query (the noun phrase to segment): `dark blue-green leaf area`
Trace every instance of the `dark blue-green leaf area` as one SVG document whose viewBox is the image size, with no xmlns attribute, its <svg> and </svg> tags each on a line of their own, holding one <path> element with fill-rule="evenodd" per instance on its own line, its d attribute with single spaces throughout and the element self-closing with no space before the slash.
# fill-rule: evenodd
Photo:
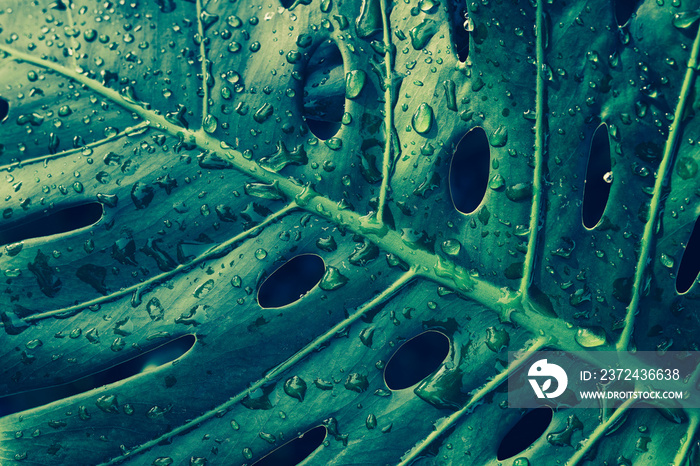
<svg viewBox="0 0 700 466">
<path fill-rule="evenodd" d="M 515 452 L 507 464 L 691 464 L 698 455 L 697 413 L 659 404 L 643 410 L 636 401 L 613 410 L 554 410 L 546 427 L 509 405 L 506 386 L 511 374 L 528 366 L 539 350 L 580 351 L 594 363 L 597 351 L 695 351 L 699 334 L 696 224 L 700 207 L 698 161 L 698 0 L 462 2 L 365 0 L 109 1 L 4 0 L 0 5 L 0 399 L 10 402 L 0 418 L 2 465 L 250 465 L 305 433 L 319 432 L 304 464 L 497 464 L 505 447 Z M 192 346 L 143 370 L 132 362 L 164 345 L 190 340 Z M 103 378 L 113 368 L 130 369 Z"/>
</svg>

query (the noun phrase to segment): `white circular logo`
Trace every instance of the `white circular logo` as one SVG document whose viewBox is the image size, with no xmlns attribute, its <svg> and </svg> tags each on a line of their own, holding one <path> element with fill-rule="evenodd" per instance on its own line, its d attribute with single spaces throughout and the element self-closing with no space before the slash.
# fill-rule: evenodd
<svg viewBox="0 0 700 466">
<path fill-rule="evenodd" d="M 535 393 L 538 398 L 555 398 L 563 394 L 566 389 L 568 382 L 568 378 L 566 373 L 559 365 L 548 363 L 546 359 L 542 359 L 535 362 L 528 371 L 529 381 Z M 553 378 L 557 383 L 556 390 L 550 391 Z M 540 384 L 536 378 L 543 378 L 547 378 Z"/>
</svg>

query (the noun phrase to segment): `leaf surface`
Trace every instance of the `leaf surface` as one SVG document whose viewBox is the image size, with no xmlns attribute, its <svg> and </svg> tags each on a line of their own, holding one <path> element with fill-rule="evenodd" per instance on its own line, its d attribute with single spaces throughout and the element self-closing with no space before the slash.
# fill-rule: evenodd
<svg viewBox="0 0 700 466">
<path fill-rule="evenodd" d="M 1 419 L 0 459 L 9 464 L 249 464 L 314 426 L 325 425 L 328 437 L 304 464 L 497 464 L 499 441 L 523 414 L 508 407 L 503 383 L 536 349 L 589 350 L 697 350 L 697 282 L 684 295 L 676 292 L 675 275 L 700 208 L 696 140 L 697 4 L 646 0 L 623 27 L 615 24 L 614 4 L 600 0 L 543 3 L 482 1 L 469 3 L 303 0 L 292 4 L 210 1 L 103 2 L 6 0 L 0 9 L 1 97 L 10 110 L 0 124 L 0 161 L 5 174 L 2 229 L 26 226 L 26 240 L 4 245 L 0 395 L 10 395 L 72 381 L 131 359 L 185 335 L 195 336 L 194 346 L 171 364 Z M 598 462 L 679 464 L 697 457 L 697 414 L 666 410 L 637 410 L 626 404 L 615 412 L 557 411 L 547 431 L 529 449 L 504 463 L 521 464 Z M 453 150 L 464 134 L 480 126 L 490 142 L 489 187 L 476 211 L 463 215 L 452 205 L 449 181 Z M 441 331 L 451 340 L 448 358 L 430 375 L 411 388 L 392 391 L 385 385 L 383 369 L 401 344 L 427 330 Z M 265 309 L 256 302 L 259 286 L 282 264 L 300 254 L 319 254 L 327 269 L 320 283 L 292 305 Z M 608 125 L 613 183 L 601 221 L 592 230 L 582 226 L 581 215 L 591 140 L 600 123 Z M 98 202 L 104 211 L 98 223 L 52 236 L 41 235 L 41 221 L 52 212 Z M 327 140 L 314 137 L 305 119 L 338 121 L 341 129 Z M 461 63 L 452 44 L 465 35 L 458 28 L 469 29 L 469 57 Z M 508 367 L 507 351 L 523 351 L 524 357 Z"/>
</svg>

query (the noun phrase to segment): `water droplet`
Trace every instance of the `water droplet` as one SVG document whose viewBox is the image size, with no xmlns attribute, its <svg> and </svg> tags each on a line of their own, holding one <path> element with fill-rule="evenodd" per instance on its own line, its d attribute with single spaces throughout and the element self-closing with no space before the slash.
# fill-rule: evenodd
<svg viewBox="0 0 700 466">
<path fill-rule="evenodd" d="M 551 445 L 558 446 L 564 446 L 566 445 L 571 446 L 571 439 L 574 432 L 583 429 L 583 425 L 576 415 L 572 414 L 567 419 L 567 423 L 565 428 L 559 431 L 551 433 L 547 435 L 547 440 Z"/>
<path fill-rule="evenodd" d="M 498 174 L 493 175 L 489 181 L 489 187 L 493 190 L 498 190 L 504 187 L 505 185 L 505 181 L 502 175 Z"/>
<path fill-rule="evenodd" d="M 410 30 L 409 34 L 411 38 L 411 44 L 415 50 L 419 50 L 423 49 L 438 30 L 438 23 L 430 19 L 426 18 L 421 23 Z"/>
<path fill-rule="evenodd" d="M 342 148 L 342 139 L 335 137 L 333 137 L 325 141 L 326 146 L 335 151 L 336 151 Z"/>
<path fill-rule="evenodd" d="M 174 460 L 170 457 L 158 457 L 153 461 L 152 465 L 155 466 L 169 466 L 173 464 Z"/>
<path fill-rule="evenodd" d="M 369 431 L 373 429 L 377 426 L 377 422 L 376 418 L 374 414 L 369 414 L 367 418 L 366 419 L 366 427 Z"/>
<path fill-rule="evenodd" d="M 575 341 L 585 348 L 591 348 L 601 346 L 605 344 L 607 340 L 605 332 L 602 327 L 591 327 L 589 328 L 579 328 L 575 336 Z"/>
<path fill-rule="evenodd" d="M 307 385 L 304 380 L 297 376 L 293 376 L 286 381 L 284 385 L 284 389 L 285 393 L 291 397 L 296 399 L 300 402 L 304 400 L 304 397 L 307 390 Z"/>
<path fill-rule="evenodd" d="M 202 11 L 200 15 L 200 19 L 202 23 L 204 31 L 205 31 L 209 28 L 217 21 L 218 21 L 219 17 L 218 15 L 212 14 L 205 10 L 203 11 Z"/>
<path fill-rule="evenodd" d="M 685 29 L 691 27 L 700 17 L 700 9 L 696 9 L 691 11 L 681 12 L 674 15 L 672 21 L 673 26 L 680 29 Z"/>
<path fill-rule="evenodd" d="M 198 298 L 202 298 L 206 296 L 213 289 L 215 282 L 211 278 L 200 285 L 196 287 L 193 293 L 194 297 Z"/>
<path fill-rule="evenodd" d="M 360 93 L 364 87 L 366 80 L 367 76 L 365 71 L 361 70 L 354 70 L 347 73 L 346 78 L 346 88 L 345 92 L 348 99 L 353 99 L 357 97 Z"/>
<path fill-rule="evenodd" d="M 356 25 L 357 35 L 361 38 L 365 38 L 371 35 L 375 32 L 381 30 L 382 26 L 382 14 L 379 0 L 362 0 L 361 9 L 360 14 L 356 21 Z"/>
<path fill-rule="evenodd" d="M 344 385 L 346 389 L 360 393 L 366 391 L 369 385 L 366 375 L 354 372 L 348 375 Z"/>
<path fill-rule="evenodd" d="M 318 286 L 322 289 L 326 291 L 331 291 L 339 288 L 345 285 L 349 280 L 346 276 L 345 276 L 336 268 L 332 266 L 327 266 L 326 271 Z"/>
<path fill-rule="evenodd" d="M 456 92 L 456 87 L 454 81 L 450 80 L 443 81 L 443 86 L 445 90 L 445 94 L 446 104 L 447 108 L 453 111 L 457 111 Z"/>
<path fill-rule="evenodd" d="M 274 110 L 273 106 L 268 103 L 264 103 L 255 113 L 253 117 L 256 122 L 261 123 L 265 121 L 273 114 Z"/>
<path fill-rule="evenodd" d="M 518 202 L 532 198 L 532 183 L 519 183 L 506 188 L 505 194 L 506 192 L 506 197 L 512 201 Z"/>
<path fill-rule="evenodd" d="M 664 253 L 661 253 L 660 257 L 660 261 L 663 266 L 668 268 L 671 269 L 674 267 L 675 262 L 674 258 Z"/>
<path fill-rule="evenodd" d="M 412 118 L 412 125 L 414 130 L 420 134 L 424 134 L 429 132 L 432 128 L 434 120 L 434 116 L 433 109 L 426 103 L 422 103 L 418 108 L 414 114 Z"/>
<path fill-rule="evenodd" d="M 504 146 L 507 142 L 508 138 L 508 129 L 503 125 L 501 125 L 493 131 L 489 139 L 490 144 L 494 147 L 500 147 Z"/>
<path fill-rule="evenodd" d="M 461 249 L 461 244 L 458 240 L 454 239 L 447 239 L 441 244 L 441 248 L 444 253 L 451 256 L 456 256 L 460 253 Z"/>
<path fill-rule="evenodd" d="M 244 185 L 244 190 L 247 195 L 263 199 L 276 200 L 282 200 L 286 199 L 279 187 L 279 182 L 276 180 L 269 184 L 263 183 L 255 183 L 249 182 Z"/>
<path fill-rule="evenodd" d="M 116 395 L 103 395 L 96 400 L 96 404 L 99 409 L 107 413 L 118 413 L 119 411 L 118 407 L 118 403 Z"/>
<path fill-rule="evenodd" d="M 487 330 L 487 334 L 485 343 L 490 350 L 497 353 L 508 347 L 510 340 L 509 335 L 507 331 L 503 329 L 498 329 L 494 327 L 488 327 Z"/>
<path fill-rule="evenodd" d="M 203 130 L 208 133 L 211 134 L 215 132 L 218 126 L 218 122 L 217 118 L 212 115 L 207 115 L 204 119 L 202 126 Z"/>
<path fill-rule="evenodd" d="M 694 158 L 685 156 L 687 157 L 680 157 L 677 161 L 675 167 L 676 172 L 681 179 L 686 180 L 693 178 L 697 175 L 698 171 L 698 163 Z"/>
<path fill-rule="evenodd" d="M 150 299 L 146 305 L 146 309 L 152 321 L 162 320 L 164 315 L 165 311 L 160 302 L 158 298 L 154 297 L 155 298 Z"/>
</svg>

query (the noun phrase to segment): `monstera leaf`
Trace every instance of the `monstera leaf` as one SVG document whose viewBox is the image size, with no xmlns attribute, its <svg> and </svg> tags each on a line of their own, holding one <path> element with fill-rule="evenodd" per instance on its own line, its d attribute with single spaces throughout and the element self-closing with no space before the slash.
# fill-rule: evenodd
<svg viewBox="0 0 700 466">
<path fill-rule="evenodd" d="M 5 179 L 2 189 L 3 273 L 0 395 L 11 395 L 76 381 L 172 342 L 188 342 L 180 357 L 155 369 L 0 418 L 2 464 L 249 464 L 315 426 L 324 426 L 328 436 L 304 464 L 499 464 L 499 444 L 524 413 L 508 407 L 504 382 L 534 350 L 697 350 L 699 288 L 677 291 L 676 276 L 700 208 L 697 138 L 698 3 L 687 0 L 643 0 L 629 19 L 615 17 L 615 4 L 601 0 L 505 1 L 271 0 L 160 0 L 154 1 L 4 0 L 0 6 L 0 156 Z M 616 410 L 556 411 L 546 431 L 531 447 L 501 464 L 696 464 L 698 414 L 665 408 L 640 410 L 628 403 Z M 450 343 L 447 357 L 416 385 L 390 391 L 383 372 L 404 342 L 427 331 L 443 333 Z M 324 263 L 322 279 L 300 299 L 283 307 L 261 307 L 257 291 L 280 266 L 299 255 L 317 255 Z M 472 212 L 461 212 L 453 188 L 467 177 L 484 186 Z M 465 144 L 488 138 L 488 154 L 454 149 L 471 129 Z M 593 190 L 609 191 L 603 213 L 595 214 Z M 455 169 L 459 164 L 477 168 L 477 158 L 488 157 L 488 170 Z M 68 228 L 52 230 L 57 215 L 69 218 Z M 524 357 L 509 365 L 507 351 L 522 351 Z M 605 150 L 590 152 L 596 133 Z"/>
</svg>

